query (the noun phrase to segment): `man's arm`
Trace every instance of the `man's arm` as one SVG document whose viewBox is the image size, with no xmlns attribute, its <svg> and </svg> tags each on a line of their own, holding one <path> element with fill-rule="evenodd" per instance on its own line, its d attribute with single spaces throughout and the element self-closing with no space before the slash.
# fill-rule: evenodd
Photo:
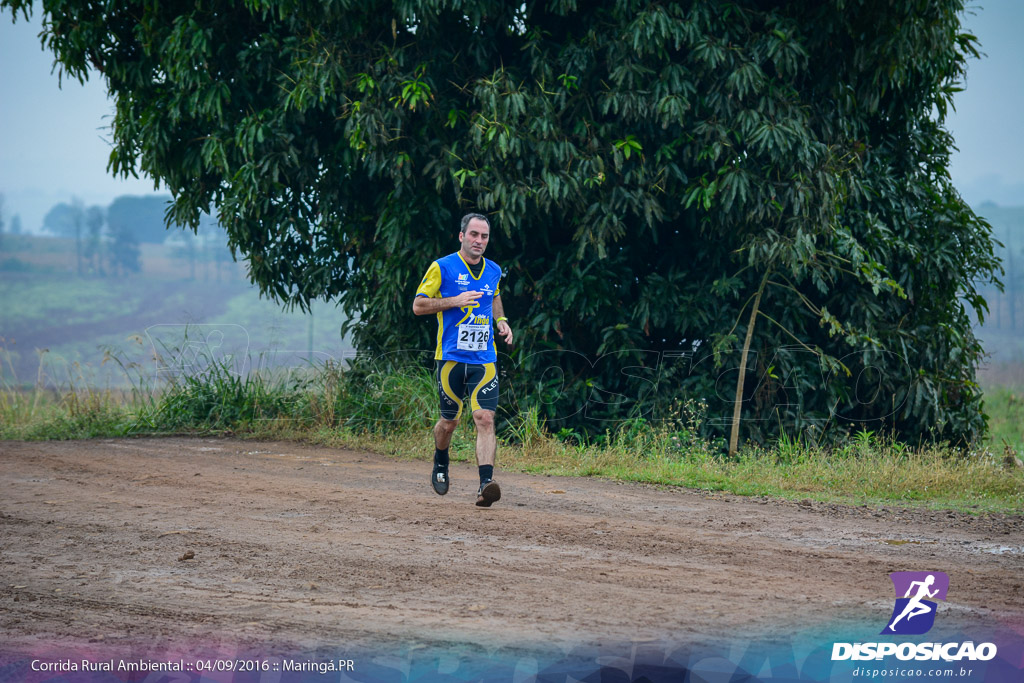
<svg viewBox="0 0 1024 683">
<path fill-rule="evenodd" d="M 437 298 L 432 298 L 424 296 L 415 296 L 413 304 L 413 312 L 417 315 L 426 315 L 433 314 L 454 308 L 467 306 L 482 296 L 482 292 L 468 291 L 462 293 L 455 297 Z"/>
<path fill-rule="evenodd" d="M 511 328 L 505 319 L 497 323 L 497 330 L 499 335 L 504 339 L 507 344 L 511 345 L 513 341 L 513 334 Z M 500 296 L 495 296 L 492 305 L 492 311 L 494 319 L 497 320 L 504 317 L 503 306 L 501 302 Z"/>
</svg>

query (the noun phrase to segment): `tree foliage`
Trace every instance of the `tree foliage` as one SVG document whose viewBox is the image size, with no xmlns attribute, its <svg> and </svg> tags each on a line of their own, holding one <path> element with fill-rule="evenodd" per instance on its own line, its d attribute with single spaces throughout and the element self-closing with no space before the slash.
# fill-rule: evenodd
<svg viewBox="0 0 1024 683">
<path fill-rule="evenodd" d="M 116 198 L 107 209 L 107 220 L 113 233 L 132 233 L 138 243 L 161 244 L 167 238 L 167 228 L 165 224 L 165 214 L 171 197 L 165 195 L 137 196 L 122 195 Z"/>
<path fill-rule="evenodd" d="M 110 170 L 122 174 L 143 172 L 161 180 L 174 195 L 168 219 L 195 227 L 204 211 L 220 216 L 232 247 L 248 259 L 252 280 L 277 300 L 302 307 L 317 298 L 335 300 L 356 320 L 355 343 L 367 352 L 432 347 L 432 328 L 409 314 L 411 295 L 429 260 L 454 250 L 459 215 L 471 209 L 488 213 L 495 227 L 490 254 L 508 271 L 502 293 L 520 343 L 505 368 L 519 406 L 531 402 L 550 418 L 602 429 L 600 420 L 642 415 L 679 397 L 705 397 L 713 414 L 726 418 L 748 324 L 753 326 L 743 413 L 746 436 L 762 438 L 781 429 L 841 433 L 852 424 L 894 431 L 906 438 L 974 439 L 985 427 L 973 374 L 983 351 L 971 331 L 970 311 L 985 313 L 978 286 L 998 274 L 988 226 L 962 202 L 947 172 L 952 139 L 942 124 L 976 41 L 960 29 L 961 0 L 839 0 L 644 2 L 422 0 L 305 2 L 297 0 L 93 3 L 44 1 L 44 39 L 68 74 L 81 79 L 97 67 L 117 102 Z M 761 292 L 756 316 L 747 317 L 756 292 Z M 24 0 L 1 0 L 16 13 Z"/>
<path fill-rule="evenodd" d="M 51 207 L 43 219 L 43 229 L 55 235 L 65 237 L 75 237 L 80 233 L 82 224 L 84 219 L 82 202 L 74 197 L 70 203 L 60 202 Z"/>
</svg>

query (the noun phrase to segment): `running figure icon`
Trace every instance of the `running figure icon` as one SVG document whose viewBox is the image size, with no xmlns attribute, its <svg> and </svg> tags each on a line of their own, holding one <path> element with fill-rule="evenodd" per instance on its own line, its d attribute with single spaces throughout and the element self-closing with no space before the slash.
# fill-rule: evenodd
<svg viewBox="0 0 1024 683">
<path fill-rule="evenodd" d="M 895 631 L 895 624 L 905 617 L 908 621 L 915 616 L 926 614 L 932 611 L 932 607 L 922 602 L 924 598 L 934 598 L 939 591 L 937 588 L 931 592 L 929 589 L 935 582 L 935 576 L 930 574 L 922 581 L 915 581 L 911 583 L 904 597 L 909 599 L 904 609 L 888 626 L 888 630 Z M 916 588 L 916 594 L 911 598 L 911 594 Z"/>
</svg>

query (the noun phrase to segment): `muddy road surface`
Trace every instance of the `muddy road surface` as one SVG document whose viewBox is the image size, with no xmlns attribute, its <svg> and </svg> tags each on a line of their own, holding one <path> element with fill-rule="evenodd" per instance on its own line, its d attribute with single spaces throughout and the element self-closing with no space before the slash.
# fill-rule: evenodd
<svg viewBox="0 0 1024 683">
<path fill-rule="evenodd" d="M 773 501 L 601 480 L 498 473 L 504 496 L 492 509 L 475 508 L 476 468 L 453 463 L 451 493 L 439 498 L 429 486 L 429 463 L 394 460 L 380 455 L 288 443 L 196 438 L 163 438 L 32 443 L 0 442 L 0 633 L 9 648 L 61 643 L 115 648 L 127 644 L 224 643 L 313 649 L 331 643 L 378 645 L 392 640 L 500 644 L 667 640 L 695 642 L 864 622 L 877 636 L 893 609 L 893 587 L 888 572 L 934 570 L 948 573 L 952 583 L 937 620 L 945 630 L 1024 625 L 1024 517 Z"/>
</svg>

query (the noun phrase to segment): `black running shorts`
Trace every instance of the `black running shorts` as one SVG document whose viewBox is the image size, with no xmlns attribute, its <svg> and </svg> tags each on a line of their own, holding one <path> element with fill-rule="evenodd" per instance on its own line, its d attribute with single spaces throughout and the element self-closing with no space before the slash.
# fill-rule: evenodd
<svg viewBox="0 0 1024 683">
<path fill-rule="evenodd" d="M 443 360 L 437 362 L 436 376 L 440 401 L 440 413 L 445 420 L 457 420 L 461 415 L 464 397 L 468 394 L 471 412 L 482 409 L 495 411 L 498 404 L 499 386 L 495 363 L 473 364 Z"/>
</svg>

